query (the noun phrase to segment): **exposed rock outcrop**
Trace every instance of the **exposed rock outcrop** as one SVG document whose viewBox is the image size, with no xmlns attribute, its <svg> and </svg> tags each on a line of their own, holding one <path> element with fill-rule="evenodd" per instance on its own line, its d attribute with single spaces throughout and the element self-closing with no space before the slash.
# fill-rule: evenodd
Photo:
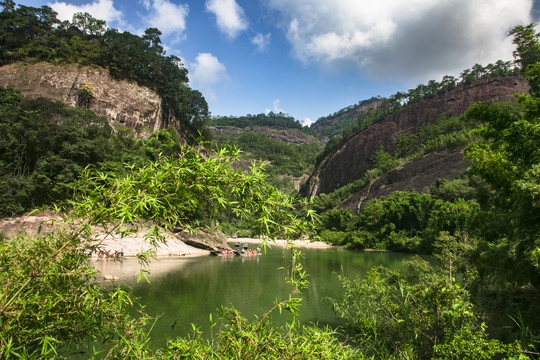
<svg viewBox="0 0 540 360">
<path fill-rule="evenodd" d="M 91 243 L 106 253 L 121 253 L 125 256 L 135 256 L 143 251 L 154 250 L 157 256 L 180 256 L 209 255 L 209 251 L 228 247 L 227 238 L 221 233 L 207 233 L 202 231 L 192 234 L 186 231 L 172 233 L 163 229 L 164 242 L 160 242 L 155 246 L 148 240 L 146 235 L 149 229 L 142 226 L 137 232 L 124 236 L 118 233 L 106 234 L 100 226 L 93 227 L 95 241 Z M 63 228 L 69 228 L 71 224 L 63 222 L 61 216 L 51 211 L 43 211 L 29 215 L 25 215 L 17 217 L 0 219 L 0 233 L 2 237 L 13 238 L 24 235 L 33 236 L 50 233 Z"/>
<path fill-rule="evenodd" d="M 454 150 L 447 152 L 432 153 L 410 162 L 399 168 L 390 171 L 379 178 L 345 201 L 341 207 L 348 209 L 354 212 L 361 211 L 370 200 L 387 196 L 396 191 L 410 191 L 427 192 L 437 179 L 446 179 L 450 180 L 458 178 L 467 168 L 470 165 L 464 161 L 464 155 L 462 150 Z"/>
<path fill-rule="evenodd" d="M 164 116 L 161 97 L 156 93 L 145 87 L 140 86 L 133 82 L 113 79 L 106 69 L 73 64 L 60 66 L 47 63 L 22 65 L 12 64 L 0 67 L 0 86 L 8 88 L 19 89 L 29 98 L 43 97 L 61 102 L 69 106 L 77 106 L 86 107 L 98 114 L 106 117 L 110 125 L 121 124 L 135 129 L 140 132 L 146 129 L 152 131 L 165 128 L 170 125 L 175 125 L 175 119 L 169 116 Z M 93 89 L 88 99 L 84 99 L 82 87 L 86 84 Z"/>
<path fill-rule="evenodd" d="M 324 193 L 328 193 L 362 177 L 365 172 L 372 167 L 371 157 L 382 147 L 386 152 L 393 152 L 398 136 L 403 133 L 412 132 L 421 127 L 436 121 L 439 116 L 444 115 L 449 117 L 462 115 L 467 108 L 479 101 L 490 102 L 513 99 L 516 92 L 523 93 L 530 89 L 525 79 L 517 76 L 512 77 L 484 79 L 469 85 L 462 85 L 440 96 L 408 106 L 397 112 L 359 132 L 326 157 L 317 167 L 301 190 L 302 195 L 308 197 Z"/>
</svg>

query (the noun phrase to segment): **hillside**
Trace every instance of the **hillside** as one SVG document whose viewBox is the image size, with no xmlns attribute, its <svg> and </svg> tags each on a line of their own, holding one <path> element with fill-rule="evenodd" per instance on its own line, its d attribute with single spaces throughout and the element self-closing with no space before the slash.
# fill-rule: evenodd
<svg viewBox="0 0 540 360">
<path fill-rule="evenodd" d="M 302 126 L 299 122 L 284 114 L 267 113 L 269 114 L 248 115 L 237 117 L 214 117 L 209 124 L 209 130 L 216 143 L 222 145 L 227 144 L 237 146 L 242 152 L 237 166 L 246 169 L 250 166 L 252 162 L 266 161 L 269 175 L 269 182 L 286 192 L 298 191 L 301 183 L 305 181 L 313 169 L 316 157 L 322 149 L 322 144 L 313 134 L 311 130 Z"/>
<path fill-rule="evenodd" d="M 437 181 L 443 179 L 450 180 L 457 179 L 466 170 L 469 165 L 464 159 L 464 154 L 462 149 L 450 149 L 447 151 L 433 152 L 405 164 L 384 174 L 371 183 L 355 193 L 341 204 L 341 208 L 347 209 L 356 212 L 361 211 L 370 200 L 383 198 L 391 194 L 396 191 L 415 191 L 422 192 L 429 191 L 430 187 Z"/>
<path fill-rule="evenodd" d="M 371 99 L 363 100 L 358 103 L 339 110 L 334 113 L 324 117 L 319 118 L 316 122 L 312 124 L 310 128 L 315 132 L 317 136 L 323 140 L 323 141 L 342 134 L 342 132 L 356 125 L 358 121 L 357 119 L 360 113 L 364 113 L 376 107 L 381 103 L 382 99 L 377 97 L 372 97 Z"/>
<path fill-rule="evenodd" d="M 173 125 L 184 137 L 187 132 L 179 121 L 171 114 L 163 111 L 161 97 L 154 91 L 130 81 L 116 79 L 111 76 L 107 70 L 89 66 L 82 66 L 75 64 L 57 65 L 41 62 L 40 63 L 24 65 L 11 64 L 0 67 L 0 86 L 21 90 L 27 99 L 33 99 L 42 97 L 61 102 L 67 106 L 82 107 L 93 111 L 98 115 L 105 117 L 111 126 L 116 124 L 132 128 L 139 132 L 146 131 L 156 131 Z M 89 94 L 87 88 L 92 88 Z"/>
<path fill-rule="evenodd" d="M 11 1 L 1 3 L 0 22 L 0 65 L 2 69 L 2 85 L 21 90 L 31 98 L 42 96 L 71 105 L 87 108 L 107 117 L 109 123 L 119 123 L 140 130 L 148 126 L 151 131 L 173 126 L 188 139 L 197 134 L 208 116 L 208 106 L 202 94 L 188 86 L 187 70 L 176 56 L 166 54 L 160 38 L 162 34 L 158 28 L 149 28 L 140 36 L 108 27 L 105 21 L 94 18 L 88 13 L 79 13 L 70 21 L 60 21 L 53 10 L 46 5 L 40 8 L 18 5 Z"/>
<path fill-rule="evenodd" d="M 301 190 L 302 196 L 311 197 L 321 194 L 327 194 L 363 177 L 366 172 L 373 166 L 373 156 L 381 149 L 389 153 L 394 152 L 399 135 L 413 132 L 426 125 L 434 123 L 441 116 L 449 117 L 461 115 L 470 106 L 479 101 L 492 102 L 512 99 L 515 92 L 525 93 L 529 88 L 527 83 L 523 78 L 516 76 L 511 77 L 483 79 L 473 83 L 461 85 L 441 95 L 409 105 L 364 129 L 360 131 L 345 141 L 336 149 L 324 157 Z"/>
</svg>

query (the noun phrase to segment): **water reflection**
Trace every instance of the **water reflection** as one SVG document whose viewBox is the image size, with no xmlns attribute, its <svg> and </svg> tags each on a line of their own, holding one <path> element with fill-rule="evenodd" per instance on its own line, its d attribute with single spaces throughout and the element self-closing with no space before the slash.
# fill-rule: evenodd
<svg viewBox="0 0 540 360">
<path fill-rule="evenodd" d="M 216 311 L 221 305 L 226 306 L 234 305 L 245 317 L 253 318 L 255 314 L 261 316 L 272 307 L 276 299 L 286 299 L 292 287 L 285 282 L 286 271 L 278 268 L 286 268 L 290 265 L 291 257 L 289 251 L 274 247 L 261 256 L 241 256 L 178 258 L 167 258 L 154 261 L 150 267 L 150 283 L 143 282 L 137 283 L 139 267 L 135 259 L 128 259 L 121 263 L 106 260 L 96 263 L 96 267 L 105 274 L 109 273 L 119 277 L 119 281 L 132 287 L 133 294 L 138 297 L 150 315 L 162 315 L 152 330 L 152 342 L 159 346 L 164 345 L 166 337 L 185 336 L 191 331 L 191 322 L 196 324 L 208 333 L 208 316 L 212 312 L 214 320 L 218 316 Z M 403 260 L 411 257 L 407 255 L 390 253 L 370 253 L 332 250 L 305 249 L 302 262 L 309 275 L 310 286 L 305 292 L 300 315 L 300 320 L 305 323 L 310 322 L 335 325 L 336 320 L 328 303 L 321 300 L 325 297 L 337 297 L 341 292 L 335 273 L 342 273 L 351 277 L 362 277 L 371 267 L 381 265 L 401 269 Z M 271 316 L 274 322 L 283 323 L 289 320 L 289 315 L 276 313 Z"/>
</svg>

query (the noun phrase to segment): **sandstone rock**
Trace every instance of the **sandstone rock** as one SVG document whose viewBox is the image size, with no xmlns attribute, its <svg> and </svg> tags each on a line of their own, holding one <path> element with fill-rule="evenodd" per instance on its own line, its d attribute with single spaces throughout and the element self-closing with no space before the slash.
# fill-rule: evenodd
<svg viewBox="0 0 540 360">
<path fill-rule="evenodd" d="M 29 98 L 43 97 L 61 102 L 69 106 L 76 106 L 87 107 L 99 115 L 106 117 L 110 125 L 119 124 L 132 128 L 139 132 L 146 130 L 150 132 L 165 128 L 170 125 L 177 125 L 174 118 L 164 116 L 161 99 L 158 94 L 151 90 L 129 81 L 113 79 L 105 69 L 74 64 L 60 66 L 47 63 L 22 65 L 12 64 L 0 67 L 0 87 L 19 89 Z M 86 83 L 95 88 L 88 103 L 82 102 L 81 89 Z"/>
<path fill-rule="evenodd" d="M 449 117 L 462 115 L 467 108 L 479 101 L 490 102 L 513 99 L 516 92 L 524 93 L 528 91 L 529 87 L 525 79 L 517 76 L 512 77 L 484 79 L 469 85 L 462 85 L 442 95 L 432 99 L 427 99 L 406 107 L 382 120 L 359 132 L 323 160 L 317 167 L 301 190 L 303 196 L 310 197 L 324 193 L 329 193 L 362 177 L 365 172 L 372 167 L 371 158 L 382 147 L 385 151 L 390 152 L 394 150 L 399 134 L 412 132 L 421 127 L 434 122 L 442 115 Z"/>
<path fill-rule="evenodd" d="M 464 161 L 463 150 L 455 150 L 446 152 L 432 153 L 410 162 L 397 169 L 391 170 L 350 198 L 343 203 L 342 207 L 350 210 L 354 212 L 361 211 L 370 200 L 387 196 L 396 191 L 410 191 L 427 192 L 430 186 L 434 184 L 437 179 L 446 179 L 450 180 L 458 178 L 470 165 Z"/>
</svg>

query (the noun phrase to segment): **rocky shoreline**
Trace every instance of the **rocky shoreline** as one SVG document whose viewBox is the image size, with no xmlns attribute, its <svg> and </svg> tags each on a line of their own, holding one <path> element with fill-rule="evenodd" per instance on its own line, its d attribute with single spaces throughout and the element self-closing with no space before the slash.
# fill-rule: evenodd
<svg viewBox="0 0 540 360">
<path fill-rule="evenodd" d="M 97 257 L 100 252 L 107 254 L 121 254 L 126 257 L 134 257 L 144 251 L 154 250 L 154 255 L 158 257 L 183 256 L 208 256 L 210 252 L 224 248 L 228 248 L 230 243 L 249 244 L 257 245 L 262 243 L 263 239 L 251 238 L 229 238 L 220 232 L 210 233 L 202 231 L 195 233 L 190 233 L 184 230 L 173 233 L 164 231 L 164 241 L 154 246 L 145 236 L 147 228 L 142 227 L 138 232 L 125 236 L 118 234 L 106 234 L 103 230 L 95 229 L 95 240 L 89 244 L 96 248 L 92 252 L 93 257 Z M 33 237 L 39 232 L 52 232 L 60 226 L 66 226 L 55 213 L 47 212 L 41 212 L 36 214 L 10 218 L 0 219 L 0 232 L 7 237 L 13 237 L 25 233 Z M 290 242 L 298 247 L 309 248 L 332 248 L 332 246 L 320 241 L 294 240 Z M 286 246 L 289 242 L 279 239 L 265 241 L 270 246 Z"/>
</svg>

